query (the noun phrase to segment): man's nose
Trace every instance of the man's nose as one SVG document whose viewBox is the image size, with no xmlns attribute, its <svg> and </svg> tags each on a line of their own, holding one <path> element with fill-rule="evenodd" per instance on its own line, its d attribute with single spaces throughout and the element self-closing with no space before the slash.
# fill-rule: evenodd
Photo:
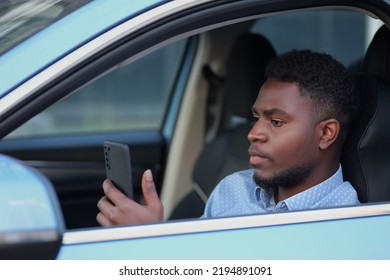
<svg viewBox="0 0 390 280">
<path fill-rule="evenodd" d="M 251 142 L 265 142 L 268 140 L 268 136 L 265 130 L 265 129 L 264 125 L 260 119 L 258 120 L 257 120 L 250 131 L 248 135 L 248 140 Z"/>
</svg>

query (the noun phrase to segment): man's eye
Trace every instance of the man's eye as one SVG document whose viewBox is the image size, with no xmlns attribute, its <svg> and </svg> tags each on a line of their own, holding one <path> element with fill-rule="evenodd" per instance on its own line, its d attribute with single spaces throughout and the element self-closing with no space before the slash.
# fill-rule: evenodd
<svg viewBox="0 0 390 280">
<path fill-rule="evenodd" d="M 281 127 L 284 123 L 283 121 L 279 120 L 272 119 L 271 122 L 271 124 L 275 127 Z"/>
</svg>

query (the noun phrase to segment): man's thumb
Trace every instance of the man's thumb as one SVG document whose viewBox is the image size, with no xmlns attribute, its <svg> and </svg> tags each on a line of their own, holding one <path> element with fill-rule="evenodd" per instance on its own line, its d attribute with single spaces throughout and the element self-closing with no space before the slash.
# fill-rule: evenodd
<svg viewBox="0 0 390 280">
<path fill-rule="evenodd" d="M 144 172 L 142 180 L 142 189 L 146 205 L 152 206 L 156 204 L 157 203 L 161 203 L 158 196 L 153 178 L 152 172 L 149 169 Z"/>
</svg>

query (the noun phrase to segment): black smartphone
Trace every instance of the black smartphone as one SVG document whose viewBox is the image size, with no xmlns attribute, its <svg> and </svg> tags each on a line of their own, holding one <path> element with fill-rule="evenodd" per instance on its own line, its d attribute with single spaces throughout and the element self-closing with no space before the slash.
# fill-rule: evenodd
<svg viewBox="0 0 390 280">
<path fill-rule="evenodd" d="M 111 180 L 117 188 L 121 190 L 124 194 L 131 198 L 133 197 L 132 171 L 131 165 L 130 150 L 128 145 L 121 143 L 110 141 L 104 141 L 104 151 L 106 174 L 107 178 Z"/>
</svg>

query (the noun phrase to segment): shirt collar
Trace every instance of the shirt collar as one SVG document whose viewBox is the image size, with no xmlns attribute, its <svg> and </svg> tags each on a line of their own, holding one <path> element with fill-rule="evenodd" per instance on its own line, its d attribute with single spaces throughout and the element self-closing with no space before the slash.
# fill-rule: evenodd
<svg viewBox="0 0 390 280">
<path fill-rule="evenodd" d="M 304 191 L 286 199 L 282 201 L 275 205 L 274 195 L 273 191 L 266 191 L 259 187 L 256 188 L 256 199 L 263 202 L 269 207 L 274 206 L 276 210 L 279 208 L 285 208 L 287 207 L 289 211 L 308 209 L 326 196 L 336 187 L 340 185 L 344 182 L 342 169 L 340 164 L 338 170 L 330 177 L 326 180 Z"/>
</svg>

